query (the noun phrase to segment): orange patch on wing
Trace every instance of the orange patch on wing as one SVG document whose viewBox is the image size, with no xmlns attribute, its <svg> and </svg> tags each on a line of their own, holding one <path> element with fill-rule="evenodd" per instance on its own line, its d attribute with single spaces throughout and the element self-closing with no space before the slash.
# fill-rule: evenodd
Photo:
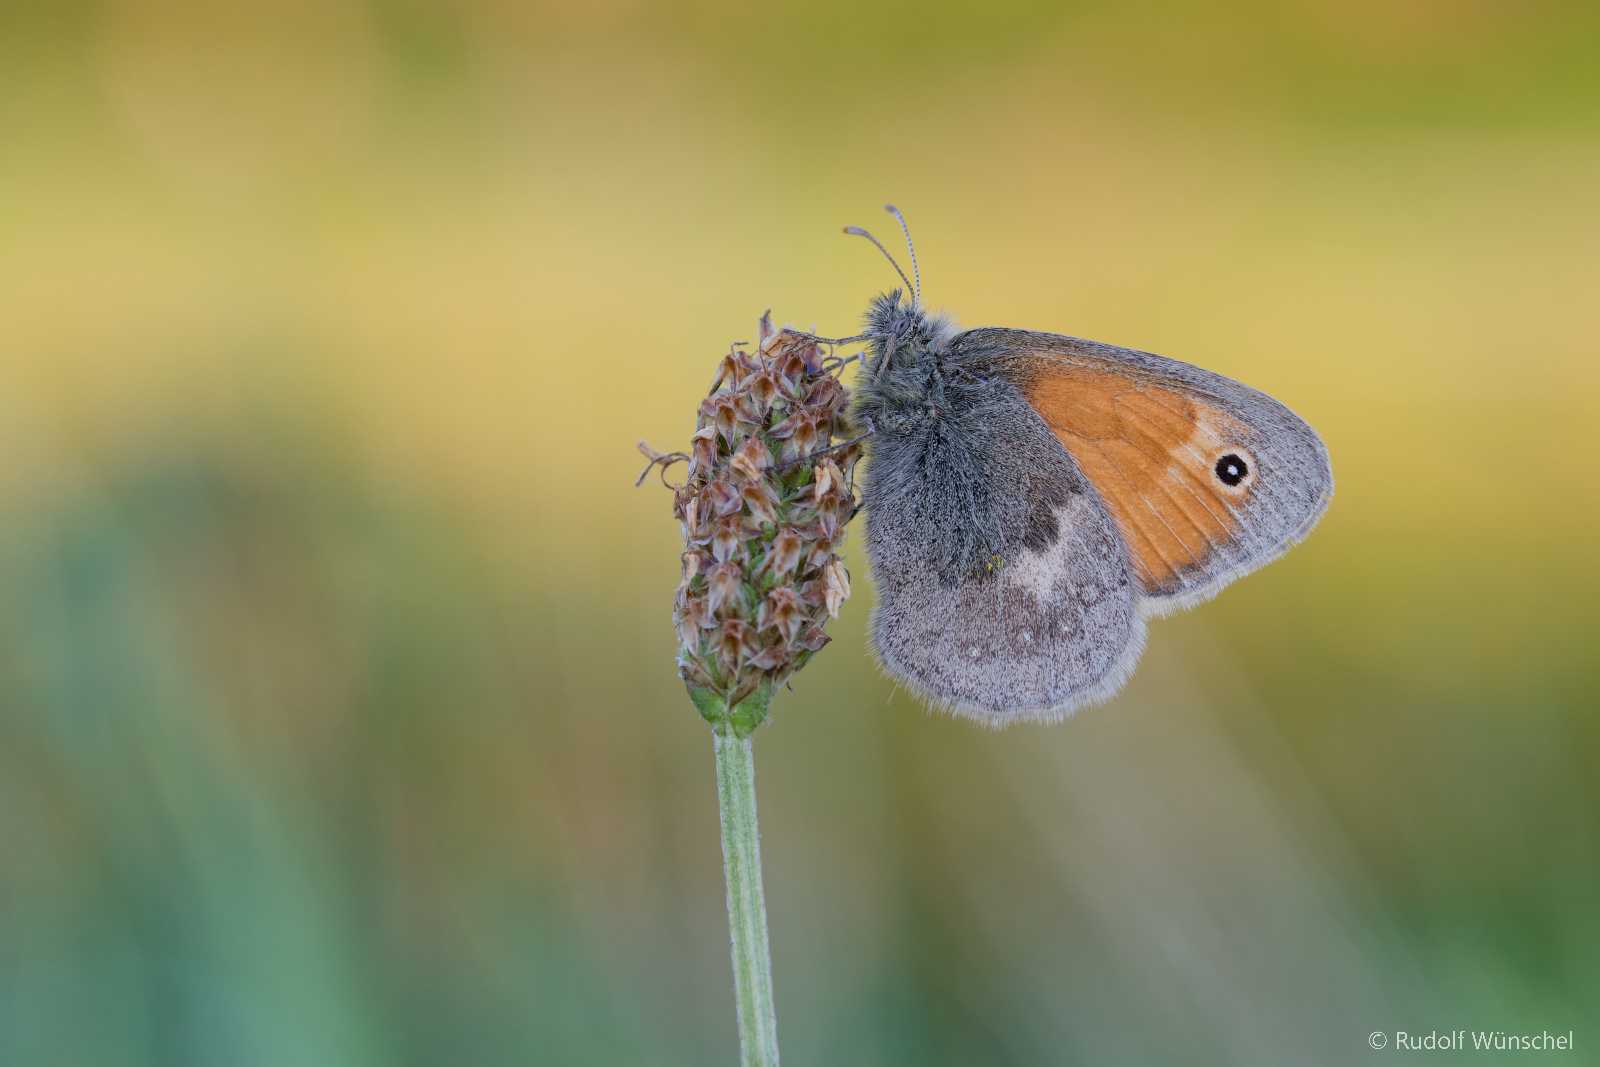
<svg viewBox="0 0 1600 1067">
<path fill-rule="evenodd" d="M 1203 568 L 1215 548 L 1230 541 L 1239 523 L 1233 509 L 1247 497 L 1254 480 L 1253 459 L 1249 477 L 1235 487 L 1226 486 L 1213 471 L 1218 457 L 1230 451 L 1244 453 L 1236 442 L 1240 426 L 1224 413 L 1196 399 L 1167 388 L 1142 384 L 1131 378 L 1079 364 L 1053 364 L 1043 369 L 1024 387 L 1028 399 L 1075 460 L 1110 509 L 1121 530 L 1144 589 L 1153 595 L 1181 590 L 1185 575 Z"/>
</svg>

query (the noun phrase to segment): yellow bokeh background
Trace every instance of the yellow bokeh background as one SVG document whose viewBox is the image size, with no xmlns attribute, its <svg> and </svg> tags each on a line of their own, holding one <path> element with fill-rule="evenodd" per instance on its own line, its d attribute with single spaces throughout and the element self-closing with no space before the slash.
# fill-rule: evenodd
<svg viewBox="0 0 1600 1067">
<path fill-rule="evenodd" d="M 872 669 L 862 636 L 872 594 L 859 544 L 847 547 L 857 595 L 756 741 L 781 1043 L 791 1063 L 1352 1063 L 1372 1031 L 1576 1031 L 1579 1063 L 1600 1008 L 1600 722 L 1596 718 L 1600 517 L 1600 12 L 1565 0 L 882 3 L 513 3 L 508 0 L 17 0 L 0 14 L 0 1063 L 29 1064 L 733 1063 L 735 1049 L 709 740 L 674 676 L 669 616 L 678 547 L 666 491 L 635 487 L 636 439 L 681 446 L 717 357 L 762 314 L 840 336 L 893 274 L 845 223 L 893 236 L 886 199 L 907 213 L 928 298 L 963 321 L 1065 332 L 1182 358 L 1272 392 L 1324 433 L 1339 486 L 1330 514 L 1303 547 L 1189 614 L 1155 624 L 1144 664 L 1124 695 L 1063 725 L 993 733 L 926 713 Z"/>
</svg>

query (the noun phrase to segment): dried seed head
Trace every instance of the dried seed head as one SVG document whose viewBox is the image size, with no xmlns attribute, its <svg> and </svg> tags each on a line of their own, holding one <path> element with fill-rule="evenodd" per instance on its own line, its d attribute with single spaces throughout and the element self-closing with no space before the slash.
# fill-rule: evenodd
<svg viewBox="0 0 1600 1067">
<path fill-rule="evenodd" d="M 762 477 L 762 473 L 770 464 L 771 453 L 758 433 L 751 433 L 743 442 L 734 453 L 728 465 L 736 476 L 747 482 L 756 482 Z"/>
<path fill-rule="evenodd" d="M 759 321 L 755 352 L 734 349 L 721 359 L 711 389 L 700 405 L 688 453 L 668 457 L 640 445 L 653 464 L 686 458 L 689 472 L 673 501 L 687 546 L 674 611 L 680 673 L 700 713 L 718 729 L 742 738 L 764 720 L 770 697 L 829 640 L 822 627 L 850 594 L 848 574 L 837 553 L 843 526 L 854 514 L 853 474 L 861 449 L 855 444 L 821 455 L 842 432 L 850 390 L 823 366 L 825 353 L 812 337 L 774 327 L 768 314 Z"/>
<path fill-rule="evenodd" d="M 739 509 L 741 498 L 740 488 L 726 480 L 718 480 L 711 483 L 703 492 L 703 497 L 710 506 L 710 514 L 721 517 Z"/>
<path fill-rule="evenodd" d="M 778 532 L 772 543 L 772 548 L 768 556 L 771 570 L 778 576 L 788 575 L 799 563 L 806 544 L 794 529 L 786 527 Z"/>
<path fill-rule="evenodd" d="M 760 631 L 776 626 L 786 644 L 792 641 L 795 633 L 803 621 L 803 604 L 795 590 L 786 586 L 778 586 L 771 591 L 763 603 L 757 626 Z"/>
<path fill-rule="evenodd" d="M 723 562 L 713 568 L 706 584 L 709 610 L 714 613 L 720 613 L 738 591 L 742 583 L 742 576 L 739 568 L 731 563 Z"/>
<path fill-rule="evenodd" d="M 741 492 L 744 503 L 748 508 L 751 516 L 761 523 L 775 524 L 777 520 L 775 510 L 780 502 L 768 484 L 764 480 L 745 485 Z"/>
<path fill-rule="evenodd" d="M 843 601 L 849 597 L 850 591 L 847 572 L 839 559 L 833 557 L 822 568 L 823 593 L 828 616 L 837 618 L 839 608 Z"/>
</svg>

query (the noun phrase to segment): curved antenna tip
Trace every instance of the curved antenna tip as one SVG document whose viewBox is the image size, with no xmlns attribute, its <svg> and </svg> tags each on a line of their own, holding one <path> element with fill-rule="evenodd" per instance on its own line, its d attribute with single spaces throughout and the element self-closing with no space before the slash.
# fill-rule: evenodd
<svg viewBox="0 0 1600 1067">
<path fill-rule="evenodd" d="M 845 234 L 862 236 L 871 241 L 889 261 L 908 288 L 914 288 L 911 279 L 906 276 L 892 256 L 882 244 L 868 231 L 862 228 L 854 226 L 847 226 L 844 230 Z M 917 294 L 916 299 L 920 301 L 920 290 L 916 289 Z M 913 259 L 914 274 L 915 272 L 915 263 Z"/>
<path fill-rule="evenodd" d="M 913 270 L 915 299 L 920 305 L 920 275 L 913 245 L 906 222 L 900 211 L 892 204 L 886 204 L 884 209 L 895 218 L 901 227 L 907 244 L 908 252 Z"/>
</svg>

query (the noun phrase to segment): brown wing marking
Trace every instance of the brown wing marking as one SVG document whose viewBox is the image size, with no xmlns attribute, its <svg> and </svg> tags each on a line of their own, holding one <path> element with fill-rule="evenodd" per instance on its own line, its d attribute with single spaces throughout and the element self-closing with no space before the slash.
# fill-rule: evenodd
<svg viewBox="0 0 1600 1067">
<path fill-rule="evenodd" d="M 1227 415 L 1195 397 L 1094 367 L 1055 362 L 1037 368 L 1023 387 L 1031 404 L 1071 454 L 1109 507 L 1129 546 L 1133 562 L 1146 592 L 1163 595 L 1181 590 L 1187 577 L 1204 570 L 1214 549 L 1231 542 L 1239 524 L 1233 509 L 1247 498 L 1255 482 L 1255 463 L 1240 443 L 1245 428 Z M 1225 485 L 1215 473 L 1216 460 L 1231 452 L 1244 456 L 1250 473 L 1236 486 Z"/>
</svg>

